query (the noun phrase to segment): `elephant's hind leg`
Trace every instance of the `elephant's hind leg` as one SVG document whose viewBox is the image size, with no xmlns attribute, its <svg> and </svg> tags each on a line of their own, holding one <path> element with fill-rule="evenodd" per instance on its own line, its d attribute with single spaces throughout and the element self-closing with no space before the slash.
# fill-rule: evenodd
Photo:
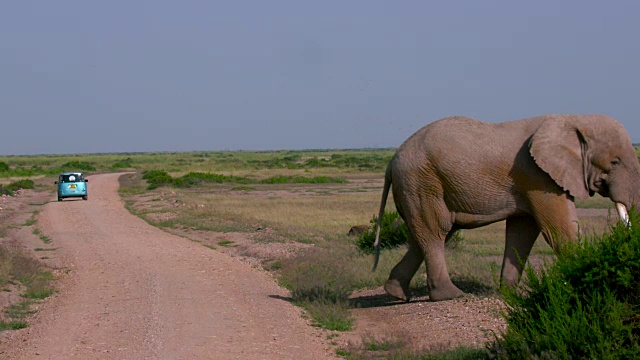
<svg viewBox="0 0 640 360">
<path fill-rule="evenodd" d="M 411 238 L 408 252 L 398 265 L 393 269 L 385 287 L 386 292 L 401 299 L 407 299 L 407 290 L 411 279 L 421 264 L 422 260 L 426 260 L 427 274 L 427 282 L 430 301 L 449 300 L 465 294 L 451 282 L 445 260 L 445 235 L 449 234 L 452 224 L 445 226 L 441 224 L 428 224 L 428 222 L 438 222 L 436 217 L 427 218 L 421 215 L 410 215 L 406 218 Z"/>
<path fill-rule="evenodd" d="M 391 271 L 389 278 L 384 287 L 385 291 L 390 295 L 401 300 L 408 301 L 410 298 L 408 290 L 411 280 L 424 260 L 424 256 L 420 248 L 413 238 L 409 237 L 408 242 L 408 251 L 397 265 Z"/>
<path fill-rule="evenodd" d="M 425 256 L 427 268 L 427 282 L 429 290 L 429 299 L 432 301 L 439 301 L 457 298 L 463 296 L 464 292 L 454 285 L 451 280 L 448 271 L 445 259 L 445 242 L 443 238 L 429 241 L 426 245 Z"/>
</svg>

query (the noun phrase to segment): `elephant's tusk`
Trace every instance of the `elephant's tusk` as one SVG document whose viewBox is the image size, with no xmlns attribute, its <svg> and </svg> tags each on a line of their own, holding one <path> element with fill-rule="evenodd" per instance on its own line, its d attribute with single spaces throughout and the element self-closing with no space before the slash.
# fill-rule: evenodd
<svg viewBox="0 0 640 360">
<path fill-rule="evenodd" d="M 627 209 L 625 205 L 620 203 L 616 203 L 616 208 L 619 216 L 622 221 L 627 225 L 631 224 L 630 223 L 629 217 Z"/>
</svg>

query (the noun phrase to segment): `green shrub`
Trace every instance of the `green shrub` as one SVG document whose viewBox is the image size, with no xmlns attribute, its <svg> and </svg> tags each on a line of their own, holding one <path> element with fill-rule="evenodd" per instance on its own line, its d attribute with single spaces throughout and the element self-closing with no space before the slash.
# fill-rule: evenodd
<svg viewBox="0 0 640 360">
<path fill-rule="evenodd" d="M 68 169 L 81 170 L 95 171 L 96 170 L 95 166 L 89 163 L 85 162 L 76 161 L 72 161 L 64 164 L 60 167 L 63 171 Z"/>
<path fill-rule="evenodd" d="M 0 172 L 8 172 L 10 168 L 9 167 L 5 162 L 0 162 Z"/>
<path fill-rule="evenodd" d="M 173 179 L 166 171 L 160 170 L 148 170 L 141 173 L 143 174 L 142 178 L 147 181 L 148 189 L 151 190 L 164 185 L 168 185 L 172 183 Z"/>
<path fill-rule="evenodd" d="M 172 180 L 172 184 L 173 186 L 182 188 L 194 186 L 202 184 L 211 183 L 231 183 L 248 184 L 253 182 L 245 177 L 231 176 L 227 176 L 219 174 L 209 173 L 195 172 L 191 172 L 183 176 Z"/>
<path fill-rule="evenodd" d="M 258 183 L 263 184 L 290 184 L 294 183 L 305 184 L 342 183 L 347 183 L 346 179 L 324 176 L 312 177 L 312 178 L 300 176 L 281 176 L 273 177 L 257 181 L 246 177 L 221 175 L 221 174 L 197 172 L 191 172 L 180 177 L 176 178 L 172 178 L 166 171 L 160 170 L 148 170 L 143 172 L 143 177 L 147 182 L 150 190 L 165 185 L 169 185 L 180 188 L 186 188 L 203 184 L 220 183 L 254 184 Z"/>
<path fill-rule="evenodd" d="M 640 345 L 638 341 L 640 334 L 640 222 L 635 214 L 631 214 L 632 226 L 618 225 L 610 233 L 565 246 L 554 263 L 547 265 L 537 272 L 531 268 L 526 269 L 526 278 L 519 288 L 504 288 L 503 293 L 507 309 L 504 315 L 509 328 L 497 339 L 494 353 L 498 358 L 509 359 L 549 358 L 566 359 L 623 359 L 640 358 Z"/>
<path fill-rule="evenodd" d="M 116 161 L 111 167 L 114 169 L 128 168 L 132 168 L 133 167 L 132 163 L 133 159 L 129 157 L 127 157 L 127 158 Z"/>
<path fill-rule="evenodd" d="M 24 189 L 34 189 L 35 185 L 33 181 L 33 180 L 28 179 L 24 179 L 22 180 L 16 181 L 9 184 L 5 186 L 0 185 L 0 194 L 13 195 L 17 190 Z"/>
<path fill-rule="evenodd" d="M 380 247 L 383 249 L 391 249 L 406 244 L 408 236 L 408 229 L 406 225 L 402 220 L 397 212 L 385 212 L 382 218 L 380 234 Z M 371 225 L 368 231 L 366 231 L 356 239 L 356 246 L 365 253 L 372 253 L 374 250 L 374 246 L 378 217 L 374 216 L 370 221 Z"/>
</svg>

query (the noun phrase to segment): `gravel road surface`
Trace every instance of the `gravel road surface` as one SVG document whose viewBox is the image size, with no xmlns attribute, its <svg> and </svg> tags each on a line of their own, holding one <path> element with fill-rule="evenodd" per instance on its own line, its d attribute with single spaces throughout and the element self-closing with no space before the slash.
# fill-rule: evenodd
<svg viewBox="0 0 640 360">
<path fill-rule="evenodd" d="M 88 201 L 77 200 L 53 201 L 45 205 L 38 216 L 38 228 L 53 241 L 47 245 L 55 249 L 56 262 L 67 272 L 59 283 L 59 292 L 40 309 L 28 328 L 16 332 L 0 345 L 0 358 L 7 359 L 334 359 L 334 352 L 321 331 L 312 327 L 301 317 L 300 310 L 286 301 L 288 294 L 266 273 L 226 255 L 152 227 L 126 210 L 117 192 L 119 173 L 90 176 Z"/>
</svg>

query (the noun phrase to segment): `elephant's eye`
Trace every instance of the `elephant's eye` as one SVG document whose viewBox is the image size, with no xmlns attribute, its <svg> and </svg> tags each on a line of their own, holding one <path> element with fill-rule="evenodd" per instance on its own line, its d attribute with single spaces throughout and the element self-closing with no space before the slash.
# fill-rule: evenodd
<svg viewBox="0 0 640 360">
<path fill-rule="evenodd" d="M 620 159 L 616 158 L 612 160 L 611 163 L 612 166 L 616 166 L 620 164 Z"/>
</svg>

